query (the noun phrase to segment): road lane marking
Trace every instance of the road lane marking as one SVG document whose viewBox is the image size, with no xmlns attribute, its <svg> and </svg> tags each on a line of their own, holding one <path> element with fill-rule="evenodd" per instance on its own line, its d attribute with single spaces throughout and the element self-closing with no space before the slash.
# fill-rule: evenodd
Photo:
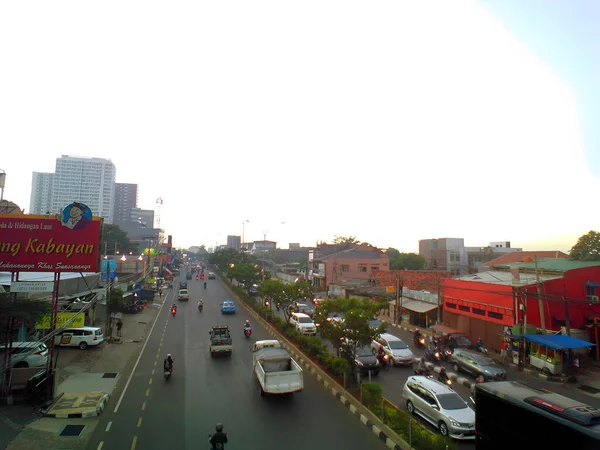
<svg viewBox="0 0 600 450">
<path fill-rule="evenodd" d="M 112 421 L 110 421 L 107 425 L 105 431 L 106 432 L 108 432 L 110 430 L 112 423 Z"/>
<path fill-rule="evenodd" d="M 155 369 L 152 370 L 152 375 L 156 374 L 155 373 Z"/>
<path fill-rule="evenodd" d="M 155 367 L 157 365 L 157 361 L 155 361 L 154 364 Z M 158 360 L 158 357 L 157 358 Z"/>
<path fill-rule="evenodd" d="M 141 427 L 142 422 L 142 418 L 141 416 L 138 420 L 137 425 L 138 428 Z"/>
<path fill-rule="evenodd" d="M 141 409 L 143 411 L 145 410 L 146 406 L 146 402 L 143 402 Z"/>
<path fill-rule="evenodd" d="M 152 382 L 152 378 L 149 379 L 149 383 L 151 386 Z"/>
<path fill-rule="evenodd" d="M 151 329 L 148 335 L 136 362 L 132 370 L 128 379 L 121 395 L 115 407 L 114 413 L 117 413 L 124 397 L 127 391 L 129 385 L 138 366 L 147 344 L 150 340 L 153 331 L 162 310 L 164 303 L 163 303 L 160 308 L 157 314 Z M 134 438 L 134 443 L 132 444 L 132 448 L 136 447 L 135 446 L 135 442 L 137 438 Z"/>
<path fill-rule="evenodd" d="M 98 445 L 97 450 L 101 450 L 103 446 L 103 441 L 101 441 Z"/>
<path fill-rule="evenodd" d="M 137 441 L 137 436 L 134 436 L 133 439 L 132 444 L 130 450 L 135 450 L 136 445 Z"/>
<path fill-rule="evenodd" d="M 147 389 L 146 394 L 146 396 L 149 396 L 150 390 L 151 389 Z"/>
</svg>

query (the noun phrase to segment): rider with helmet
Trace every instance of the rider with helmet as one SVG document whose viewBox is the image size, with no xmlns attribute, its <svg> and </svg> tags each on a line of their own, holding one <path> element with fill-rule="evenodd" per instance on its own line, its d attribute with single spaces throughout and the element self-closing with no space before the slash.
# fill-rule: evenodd
<svg viewBox="0 0 600 450">
<path fill-rule="evenodd" d="M 172 354 L 167 354 L 167 356 L 165 360 L 164 361 L 164 370 L 167 371 L 172 371 L 173 369 L 174 361 L 171 355 Z"/>
<path fill-rule="evenodd" d="M 217 423 L 215 428 L 216 432 L 211 436 L 209 441 L 211 445 L 213 450 L 220 450 L 224 449 L 224 444 L 228 442 L 227 436 L 225 432 L 223 432 L 223 426 L 221 423 Z"/>
</svg>

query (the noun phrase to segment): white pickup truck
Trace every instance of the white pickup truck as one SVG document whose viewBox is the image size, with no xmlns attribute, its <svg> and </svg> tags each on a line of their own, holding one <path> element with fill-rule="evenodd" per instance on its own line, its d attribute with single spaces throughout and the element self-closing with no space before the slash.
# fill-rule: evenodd
<svg viewBox="0 0 600 450">
<path fill-rule="evenodd" d="M 282 348 L 280 342 L 276 340 L 262 340 L 255 343 L 253 349 L 253 369 L 260 386 L 262 396 L 269 394 L 289 394 L 302 391 L 303 387 L 303 371 L 296 361 L 293 360 L 288 352 Z"/>
</svg>

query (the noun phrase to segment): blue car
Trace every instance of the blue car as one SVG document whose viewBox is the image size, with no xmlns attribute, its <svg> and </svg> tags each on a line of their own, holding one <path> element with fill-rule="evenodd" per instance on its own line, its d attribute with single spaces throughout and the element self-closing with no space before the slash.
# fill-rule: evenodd
<svg viewBox="0 0 600 450">
<path fill-rule="evenodd" d="M 234 302 L 230 300 L 227 300 L 222 303 L 222 307 L 221 310 L 222 314 L 235 314 L 236 310 L 236 308 Z"/>
</svg>

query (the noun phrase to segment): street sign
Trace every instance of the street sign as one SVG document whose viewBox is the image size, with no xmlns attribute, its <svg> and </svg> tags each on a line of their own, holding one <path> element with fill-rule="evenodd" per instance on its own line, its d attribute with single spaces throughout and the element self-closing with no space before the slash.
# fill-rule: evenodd
<svg viewBox="0 0 600 450">
<path fill-rule="evenodd" d="M 53 292 L 53 281 L 18 281 L 16 282 L 12 282 L 10 286 L 10 291 L 17 293 L 45 292 Z"/>
</svg>

